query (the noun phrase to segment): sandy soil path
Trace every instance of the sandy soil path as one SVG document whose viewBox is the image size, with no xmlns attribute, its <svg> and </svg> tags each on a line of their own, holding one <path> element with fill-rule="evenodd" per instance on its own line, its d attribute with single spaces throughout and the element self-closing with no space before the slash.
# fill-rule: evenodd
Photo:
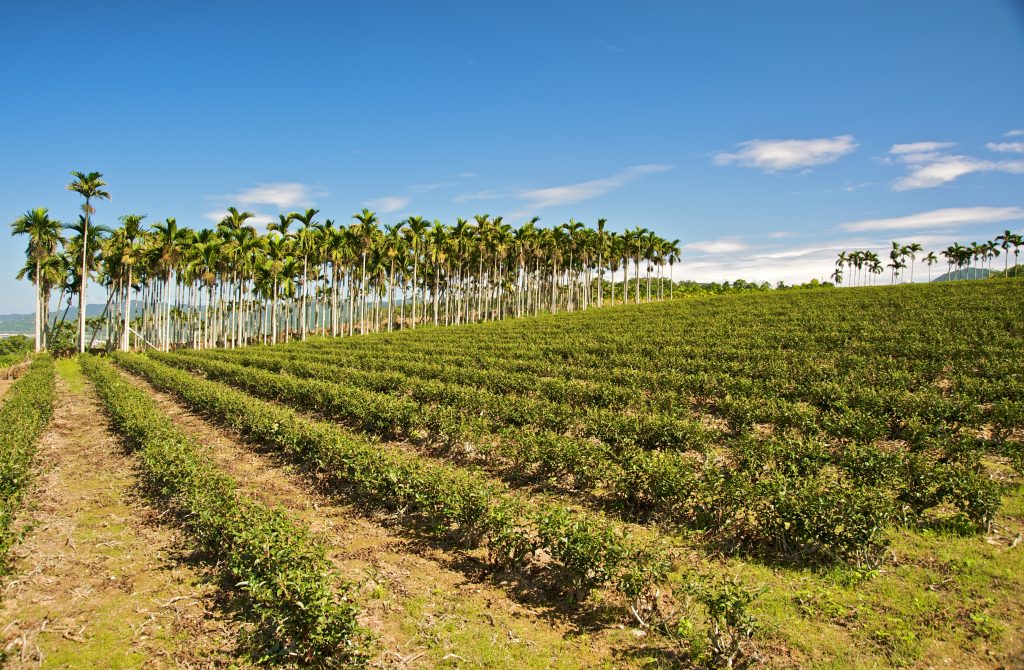
<svg viewBox="0 0 1024 670">
<path fill-rule="evenodd" d="M 14 551 L 14 570 L 0 587 L 0 648 L 6 652 L 9 668 L 48 668 L 235 667 L 236 626 L 213 608 L 215 590 L 203 566 L 193 563 L 183 551 L 184 538 L 135 493 L 139 484 L 132 459 L 125 455 L 109 427 L 97 397 L 81 376 L 76 364 L 61 364 L 53 422 L 42 436 L 36 463 L 36 478 L 30 490 L 22 520 L 29 527 L 25 539 Z"/>
</svg>

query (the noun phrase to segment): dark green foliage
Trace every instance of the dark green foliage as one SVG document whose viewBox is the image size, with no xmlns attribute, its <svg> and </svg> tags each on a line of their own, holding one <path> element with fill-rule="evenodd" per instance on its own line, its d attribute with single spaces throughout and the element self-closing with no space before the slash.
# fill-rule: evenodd
<svg viewBox="0 0 1024 670">
<path fill-rule="evenodd" d="M 21 362 L 28 358 L 33 349 L 33 341 L 29 338 L 23 335 L 17 335 L 0 339 L 0 368 L 4 368 Z"/>
<path fill-rule="evenodd" d="M 230 384 L 252 394 L 314 412 L 360 431 L 441 445 L 442 455 L 481 465 L 509 480 L 528 478 L 564 489 L 595 491 L 606 508 L 631 519 L 667 522 L 709 532 L 708 537 L 730 549 L 786 561 L 875 563 L 884 551 L 884 530 L 895 518 L 913 527 L 951 518 L 958 531 L 985 530 L 998 506 L 998 489 L 980 457 L 989 450 L 1019 463 L 1024 385 L 1016 363 L 1024 352 L 1024 320 L 1015 305 L 1017 286 L 1007 284 L 925 286 L 725 297 L 453 329 L 440 337 L 430 330 L 342 340 L 318 340 L 284 346 L 156 355 L 163 361 Z M 843 509 L 851 510 L 847 524 L 836 522 Z M 991 425 L 991 440 L 977 437 Z"/>
<path fill-rule="evenodd" d="M 622 588 L 627 581 L 630 595 L 655 588 L 665 578 L 664 558 L 629 537 L 622 527 L 602 515 L 531 503 L 511 495 L 506 489 L 475 473 L 379 445 L 330 424 L 312 421 L 286 407 L 258 400 L 222 384 L 208 381 L 137 355 L 117 355 L 117 362 L 131 371 L 143 374 L 156 385 L 174 393 L 190 406 L 260 442 L 285 451 L 336 479 L 338 483 L 355 487 L 364 499 L 378 501 L 436 534 L 451 537 L 470 548 L 484 542 L 495 565 L 518 568 L 527 557 L 542 549 L 568 577 L 572 596 L 582 598 L 593 586 L 606 585 Z M 637 560 L 647 560 L 647 582 L 642 588 L 637 585 Z"/>
</svg>

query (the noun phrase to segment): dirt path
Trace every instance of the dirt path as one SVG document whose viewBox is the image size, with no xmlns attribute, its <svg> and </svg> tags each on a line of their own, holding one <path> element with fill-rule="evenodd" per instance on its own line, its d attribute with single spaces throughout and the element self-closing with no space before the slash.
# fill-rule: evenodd
<svg viewBox="0 0 1024 670">
<path fill-rule="evenodd" d="M 23 519 L 30 527 L 24 542 L 13 551 L 16 562 L 12 573 L 0 588 L 0 649 L 7 651 L 10 668 L 68 668 L 234 667 L 235 627 L 211 608 L 215 591 L 201 566 L 189 565 L 180 532 L 159 521 L 157 512 L 134 495 L 137 483 L 132 460 L 122 452 L 91 388 L 86 385 L 75 362 L 60 363 L 54 419 L 42 437 L 36 462 L 36 479 L 29 493 Z"/>
<path fill-rule="evenodd" d="M 14 382 L 14 380 L 0 378 L 0 405 L 9 389 Z"/>
<path fill-rule="evenodd" d="M 139 378 L 126 375 L 141 387 L 146 388 L 178 426 L 208 446 L 217 465 L 234 477 L 245 492 L 271 505 L 279 505 L 306 522 L 328 543 L 330 556 L 344 576 L 360 585 L 359 601 L 365 612 L 364 623 L 379 636 L 379 649 L 373 661 L 374 667 L 547 668 L 568 668 L 633 665 L 631 661 L 618 655 L 613 648 L 637 647 L 631 630 L 618 627 L 583 632 L 539 607 L 529 607 L 511 599 L 505 591 L 487 583 L 471 580 L 466 573 L 454 568 L 463 557 L 426 545 L 388 528 L 335 496 L 320 494 L 305 475 L 271 455 L 256 452 L 236 435 L 220 429 Z"/>
</svg>

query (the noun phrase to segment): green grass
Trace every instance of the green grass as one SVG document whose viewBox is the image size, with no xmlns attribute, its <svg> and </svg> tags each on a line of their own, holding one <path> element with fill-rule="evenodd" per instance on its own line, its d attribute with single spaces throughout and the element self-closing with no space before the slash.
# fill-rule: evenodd
<svg viewBox="0 0 1024 670">
<path fill-rule="evenodd" d="M 86 387 L 86 380 L 82 371 L 77 357 L 66 358 L 58 359 L 55 364 L 57 374 L 66 381 L 71 392 L 77 394 L 82 393 Z"/>
</svg>

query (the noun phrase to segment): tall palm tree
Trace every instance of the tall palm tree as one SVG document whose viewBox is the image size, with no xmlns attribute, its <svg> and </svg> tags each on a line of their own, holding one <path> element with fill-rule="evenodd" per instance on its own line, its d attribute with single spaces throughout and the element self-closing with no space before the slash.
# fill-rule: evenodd
<svg viewBox="0 0 1024 670">
<path fill-rule="evenodd" d="M 71 286 L 81 292 L 84 273 L 85 281 L 99 268 L 102 258 L 103 240 L 111 232 L 107 227 L 87 224 L 87 216 L 79 215 L 77 223 L 65 225 L 65 229 L 74 233 L 65 243 L 65 252 L 75 259 L 73 271 L 71 275 Z M 83 249 L 87 250 L 84 264 L 79 266 L 76 261 L 81 257 Z M 80 322 L 79 339 L 84 340 Z M 81 313 L 83 306 L 80 298 L 79 304 Z M 80 341 L 79 348 L 83 347 Z"/>
<path fill-rule="evenodd" d="M 162 274 L 163 283 L 164 311 L 161 334 L 159 340 L 164 351 L 170 351 L 173 334 L 171 307 L 172 295 L 172 276 L 177 271 L 185 245 L 190 237 L 189 230 L 178 226 L 175 218 L 169 217 L 164 222 L 153 224 L 153 243 L 155 247 L 157 268 Z"/>
<path fill-rule="evenodd" d="M 938 258 L 934 251 L 930 251 L 925 257 L 924 260 L 928 267 L 928 282 L 931 283 L 931 266 L 938 262 Z"/>
<path fill-rule="evenodd" d="M 60 221 L 50 218 L 47 208 L 36 208 L 27 211 L 11 224 L 12 235 L 28 235 L 29 239 L 26 255 L 29 262 L 35 266 L 31 279 L 36 289 L 35 331 L 35 352 L 38 353 L 43 350 L 43 322 L 46 317 L 43 289 L 44 285 L 42 267 L 43 263 L 57 252 L 58 247 L 64 240 L 62 233 L 63 225 Z"/>
<path fill-rule="evenodd" d="M 361 303 L 360 318 L 360 334 L 364 334 L 366 327 L 365 319 L 367 278 L 366 271 L 367 256 L 371 249 L 371 245 L 378 231 L 379 217 L 371 210 L 365 208 L 351 217 L 358 223 L 352 225 L 352 233 L 357 236 L 362 263 L 362 271 L 360 277 L 360 299 Z"/>
<path fill-rule="evenodd" d="M 235 254 L 237 245 L 235 238 L 243 229 L 252 227 L 246 225 L 246 221 L 254 217 L 255 213 L 248 211 L 239 212 L 234 206 L 227 208 L 228 214 L 222 218 L 218 225 L 218 230 L 224 234 L 225 244 L 221 246 L 222 256 L 225 260 Z M 230 347 L 234 347 L 236 343 L 237 327 L 240 321 L 241 284 L 237 265 L 231 269 L 231 282 L 222 282 L 222 291 L 225 287 L 223 283 L 228 283 L 227 288 L 229 307 L 231 316 L 230 329 Z"/>
<path fill-rule="evenodd" d="M 417 294 L 419 261 L 424 235 L 430 224 L 421 216 L 410 216 L 404 223 L 404 232 L 409 244 L 413 263 L 411 317 L 411 328 L 415 329 L 417 321 Z"/>
<path fill-rule="evenodd" d="M 1004 232 L 996 236 L 994 241 L 1004 250 L 1004 276 L 1008 270 L 1009 249 L 1013 244 L 1013 240 L 1014 234 L 1009 230 L 1004 230 Z"/>
<path fill-rule="evenodd" d="M 920 243 L 912 243 L 903 247 L 902 251 L 905 256 L 910 258 L 910 281 L 913 282 L 914 265 L 916 260 L 916 254 L 924 250 Z"/>
<path fill-rule="evenodd" d="M 308 319 L 307 308 L 307 286 L 309 270 L 309 257 L 314 251 L 317 242 L 315 232 L 316 224 L 315 217 L 320 211 L 316 209 L 309 208 L 303 213 L 291 213 L 290 218 L 301 225 L 296 235 L 299 251 L 302 255 L 303 261 L 303 268 L 300 286 L 300 311 L 302 319 L 301 328 L 301 340 L 306 342 L 307 336 Z"/>
<path fill-rule="evenodd" d="M 82 259 L 81 285 L 79 291 L 79 345 L 80 353 L 84 353 L 86 345 L 85 339 L 86 317 L 86 295 L 88 279 L 87 260 L 89 233 L 88 229 L 92 210 L 91 201 L 95 199 L 110 199 L 110 194 L 102 188 L 107 185 L 100 172 L 85 173 L 78 171 L 72 171 L 73 180 L 66 189 L 76 192 L 85 198 L 84 212 L 85 216 L 84 221 Z"/>
<path fill-rule="evenodd" d="M 121 217 L 122 227 L 115 232 L 120 244 L 120 257 L 119 262 L 126 273 L 124 286 L 123 321 L 121 349 L 126 352 L 130 350 L 130 333 L 133 274 L 133 268 L 139 259 L 137 243 L 143 234 L 143 222 L 145 215 L 130 214 Z"/>
</svg>

